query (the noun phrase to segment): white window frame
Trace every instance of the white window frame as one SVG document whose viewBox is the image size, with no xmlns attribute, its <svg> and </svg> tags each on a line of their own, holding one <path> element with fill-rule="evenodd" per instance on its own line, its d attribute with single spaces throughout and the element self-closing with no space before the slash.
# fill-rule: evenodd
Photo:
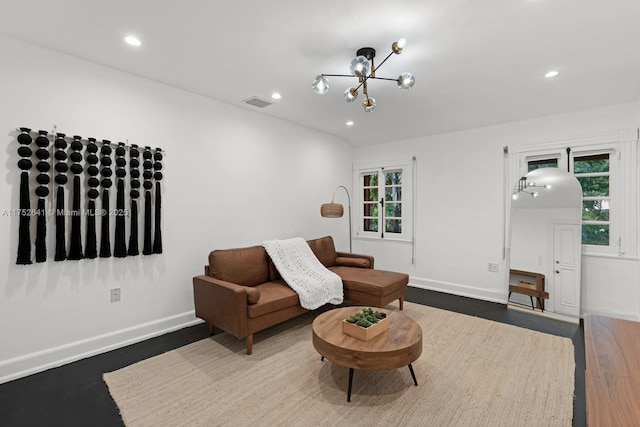
<svg viewBox="0 0 640 427">
<path fill-rule="evenodd" d="M 590 251 L 617 253 L 621 238 L 620 223 L 618 219 L 622 214 L 618 201 L 619 197 L 620 186 L 616 185 L 620 175 L 620 168 L 619 161 L 621 156 L 619 151 L 609 148 L 609 149 L 574 151 L 570 152 L 570 164 L 571 172 L 576 178 L 592 176 L 591 174 L 583 174 L 575 175 L 574 170 L 574 162 L 576 158 L 605 154 L 609 154 L 609 197 L 609 221 L 605 222 L 609 227 L 609 245 L 596 245 L 582 244 L 583 250 Z M 588 224 L 595 224 L 596 222 L 587 221 Z M 594 200 L 588 197 L 585 199 Z M 605 248 L 609 248 L 608 252 Z M 583 220 L 582 225 L 585 225 Z M 585 198 L 583 195 L 583 202 Z"/>
<path fill-rule="evenodd" d="M 412 241 L 414 222 L 413 224 L 414 195 L 413 188 L 414 184 L 413 167 L 413 159 L 393 161 L 385 161 L 354 164 L 353 168 L 355 217 L 355 230 L 354 239 L 373 239 L 383 241 Z M 363 196 L 364 192 L 363 176 L 376 171 L 379 175 L 378 180 L 380 188 L 385 188 L 383 173 L 398 170 L 402 170 L 402 214 L 400 218 L 402 222 L 402 233 L 384 233 L 384 218 L 380 213 L 378 231 L 374 232 L 364 230 L 364 222 L 365 216 L 364 207 L 365 201 Z M 378 200 L 384 196 L 384 190 L 378 194 Z M 382 213 L 383 207 L 379 205 L 378 211 Z"/>
</svg>

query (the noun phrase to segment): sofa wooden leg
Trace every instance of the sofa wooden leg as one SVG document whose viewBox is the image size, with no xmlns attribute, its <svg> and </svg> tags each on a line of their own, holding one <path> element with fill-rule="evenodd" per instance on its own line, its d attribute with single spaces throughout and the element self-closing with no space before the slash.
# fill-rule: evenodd
<svg viewBox="0 0 640 427">
<path fill-rule="evenodd" d="M 251 355 L 252 354 L 253 338 L 253 334 L 249 334 L 246 339 L 247 353 L 247 355 Z"/>
<path fill-rule="evenodd" d="M 208 324 L 209 328 L 209 336 L 213 336 L 214 334 L 214 324 L 212 323 L 210 323 Z"/>
<path fill-rule="evenodd" d="M 399 300 L 399 309 L 402 310 L 403 310 L 404 297 L 400 297 Z"/>
</svg>

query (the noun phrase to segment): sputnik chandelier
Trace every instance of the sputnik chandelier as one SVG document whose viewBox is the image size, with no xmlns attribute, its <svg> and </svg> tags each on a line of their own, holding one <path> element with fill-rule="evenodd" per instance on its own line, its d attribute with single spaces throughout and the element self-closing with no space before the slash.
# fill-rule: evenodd
<svg viewBox="0 0 640 427">
<path fill-rule="evenodd" d="M 538 185 L 534 182 L 531 181 L 527 182 L 527 177 L 521 177 L 518 182 L 516 187 L 512 195 L 512 200 L 518 200 L 520 193 L 526 193 L 533 197 L 538 197 L 539 193 L 536 191 L 527 191 L 534 188 L 541 188 L 550 189 L 552 185 Z"/>
<path fill-rule="evenodd" d="M 363 101 L 362 106 L 365 112 L 372 112 L 376 107 L 376 100 L 368 95 L 368 87 L 367 82 L 371 79 L 395 81 L 400 89 L 406 90 L 411 89 L 414 85 L 415 79 L 412 73 L 405 72 L 395 79 L 376 76 L 376 72 L 392 54 L 401 54 L 402 50 L 406 43 L 406 39 L 402 38 L 392 44 L 392 51 L 376 68 L 374 61 L 376 53 L 375 49 L 368 47 L 364 47 L 357 50 L 355 58 L 351 61 L 350 70 L 352 74 L 348 75 L 344 74 L 324 74 L 318 75 L 312 85 L 316 94 L 323 95 L 328 92 L 330 85 L 327 77 L 357 77 L 359 84 L 355 87 L 350 87 L 345 90 L 344 95 L 346 102 L 351 103 L 355 102 L 359 94 L 358 90 L 361 88 L 365 98 Z"/>
</svg>

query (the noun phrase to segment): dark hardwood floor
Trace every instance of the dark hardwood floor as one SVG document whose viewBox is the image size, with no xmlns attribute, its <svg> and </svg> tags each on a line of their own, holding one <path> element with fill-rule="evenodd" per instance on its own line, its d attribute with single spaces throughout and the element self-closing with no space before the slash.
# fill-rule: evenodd
<svg viewBox="0 0 640 427">
<path fill-rule="evenodd" d="M 44 426 L 123 426 L 122 420 L 102 378 L 103 373 L 113 371 L 131 364 L 207 337 L 208 329 L 205 324 L 200 324 L 63 366 L 0 385 L 0 425 L 7 427 Z M 461 313 L 475 316 L 551 334 L 570 338 L 574 342 L 576 366 L 573 426 L 586 426 L 584 372 L 585 363 L 583 327 L 507 309 L 505 305 L 414 288 L 409 288 L 406 300 Z"/>
</svg>

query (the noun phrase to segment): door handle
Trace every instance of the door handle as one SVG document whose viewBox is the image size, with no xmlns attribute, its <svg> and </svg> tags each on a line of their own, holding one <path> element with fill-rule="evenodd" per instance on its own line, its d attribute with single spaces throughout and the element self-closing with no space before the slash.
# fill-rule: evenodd
<svg viewBox="0 0 640 427">
<path fill-rule="evenodd" d="M 556 270 L 555 273 L 558 274 L 561 272 L 558 270 Z"/>
<path fill-rule="evenodd" d="M 554 261 L 557 263 L 555 264 L 559 264 L 560 263 L 559 260 Z"/>
</svg>

